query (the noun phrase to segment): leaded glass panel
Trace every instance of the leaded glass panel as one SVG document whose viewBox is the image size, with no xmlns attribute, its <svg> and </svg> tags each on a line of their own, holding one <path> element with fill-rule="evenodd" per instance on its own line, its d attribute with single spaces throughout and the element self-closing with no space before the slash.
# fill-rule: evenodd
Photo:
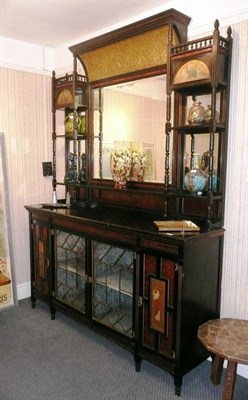
<svg viewBox="0 0 248 400">
<path fill-rule="evenodd" d="M 85 238 L 66 232 L 57 230 L 55 235 L 56 261 L 56 298 L 74 308 L 84 313 L 85 311 L 85 242 Z"/>
<path fill-rule="evenodd" d="M 94 241 L 93 244 L 93 289 L 92 293 L 93 299 L 93 318 L 105 325 L 130 337 L 133 337 L 133 328 L 132 324 L 133 318 L 133 252 L 126 249 Z"/>
</svg>

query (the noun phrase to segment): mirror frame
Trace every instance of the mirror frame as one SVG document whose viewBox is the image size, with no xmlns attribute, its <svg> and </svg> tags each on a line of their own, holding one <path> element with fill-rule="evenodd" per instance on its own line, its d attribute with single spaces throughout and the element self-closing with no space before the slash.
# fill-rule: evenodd
<svg viewBox="0 0 248 400">
<path fill-rule="evenodd" d="M 174 9 L 168 10 L 139 21 L 70 47 L 69 50 L 73 53 L 74 61 L 74 70 L 76 70 L 77 60 L 81 63 L 85 72 L 89 86 L 89 118 L 88 125 L 89 133 L 88 156 L 89 185 L 99 185 L 107 187 L 113 187 L 113 181 L 110 179 L 97 179 L 93 178 L 93 102 L 93 89 L 100 88 L 134 80 L 170 73 L 167 67 L 167 59 L 171 46 L 179 44 L 187 41 L 187 31 L 191 18 Z M 164 193 L 165 184 L 154 182 L 128 182 L 128 189 L 137 189 L 151 191 L 162 194 Z M 165 134 L 167 125 L 171 118 L 171 93 L 167 84 L 167 109 L 165 113 Z M 173 171 L 173 177 L 176 172 Z"/>
</svg>

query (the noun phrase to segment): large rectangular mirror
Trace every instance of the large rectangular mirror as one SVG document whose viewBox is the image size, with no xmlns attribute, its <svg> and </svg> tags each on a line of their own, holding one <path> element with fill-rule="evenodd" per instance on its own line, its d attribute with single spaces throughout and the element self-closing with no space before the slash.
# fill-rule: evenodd
<svg viewBox="0 0 248 400">
<path fill-rule="evenodd" d="M 99 89 L 94 89 L 93 98 L 95 102 L 94 113 L 94 178 L 112 179 L 111 166 L 111 154 L 114 148 L 116 142 L 126 142 L 131 149 L 134 145 L 143 150 L 145 157 L 145 163 L 143 181 L 150 182 L 164 182 L 165 139 L 166 93 L 166 75 L 155 76 L 110 86 Z M 101 99 L 99 102 L 99 95 Z"/>
</svg>

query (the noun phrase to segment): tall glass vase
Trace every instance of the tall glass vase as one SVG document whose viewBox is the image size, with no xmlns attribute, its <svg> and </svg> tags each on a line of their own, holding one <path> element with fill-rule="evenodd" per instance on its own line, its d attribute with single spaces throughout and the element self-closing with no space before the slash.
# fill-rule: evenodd
<svg viewBox="0 0 248 400">
<path fill-rule="evenodd" d="M 145 153 L 142 147 L 142 143 L 138 142 L 131 142 L 130 146 L 131 150 L 131 170 L 129 180 L 142 182 L 144 178 L 144 173 L 146 161 L 146 158 Z"/>
<path fill-rule="evenodd" d="M 125 141 L 114 141 L 114 148 L 111 155 L 111 170 L 115 189 L 126 189 L 126 182 L 130 175 L 131 165 L 131 159 L 130 146 L 129 142 Z"/>
</svg>

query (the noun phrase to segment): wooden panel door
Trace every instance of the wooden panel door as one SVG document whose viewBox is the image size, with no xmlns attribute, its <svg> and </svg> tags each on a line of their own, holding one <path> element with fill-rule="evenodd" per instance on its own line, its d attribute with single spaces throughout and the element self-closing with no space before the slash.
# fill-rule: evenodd
<svg viewBox="0 0 248 400">
<path fill-rule="evenodd" d="M 50 227 L 48 223 L 42 222 L 36 220 L 31 223 L 31 255 L 32 253 L 31 262 L 31 295 L 32 307 L 35 307 L 36 296 L 37 297 L 46 302 L 50 302 L 51 298 L 52 288 L 51 265 L 52 264 L 51 257 L 51 232 Z"/>
<path fill-rule="evenodd" d="M 142 299 L 142 318 L 141 341 L 141 346 L 157 354 L 171 358 L 175 356 L 174 346 L 175 326 L 175 278 L 176 264 L 174 260 L 161 257 L 160 255 L 144 254 L 143 259 L 143 272 L 141 281 Z"/>
</svg>

